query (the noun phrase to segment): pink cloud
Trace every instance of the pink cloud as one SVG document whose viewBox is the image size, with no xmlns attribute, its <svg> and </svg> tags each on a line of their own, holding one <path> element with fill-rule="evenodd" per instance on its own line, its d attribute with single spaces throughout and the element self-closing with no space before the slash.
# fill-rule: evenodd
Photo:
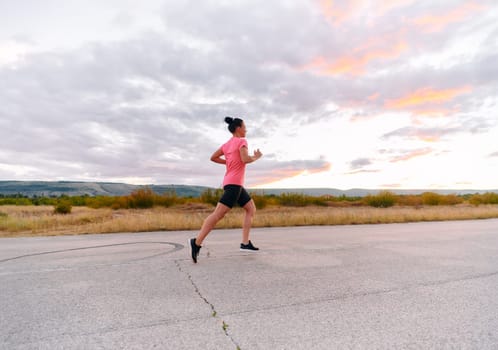
<svg viewBox="0 0 498 350">
<path fill-rule="evenodd" d="M 415 2 L 417 0 L 382 0 L 377 2 L 375 2 L 376 10 L 377 14 L 381 16 L 395 8 L 408 6 Z"/>
<path fill-rule="evenodd" d="M 426 32 L 438 32 L 442 31 L 445 27 L 453 23 L 461 22 L 470 16 L 474 16 L 477 12 L 481 11 L 487 7 L 471 2 L 469 2 L 464 4 L 459 7 L 445 13 L 436 15 L 428 15 L 416 18 L 412 22 L 422 30 Z"/>
<path fill-rule="evenodd" d="M 416 1 L 414 0 L 382 0 L 376 1 L 372 4 L 371 2 L 363 0 L 336 1 L 332 0 L 318 0 L 318 4 L 323 15 L 329 21 L 335 26 L 341 25 L 345 22 L 350 20 L 356 16 L 367 14 L 371 17 L 380 17 L 392 10 L 396 8 L 409 6 Z"/>
<path fill-rule="evenodd" d="M 296 177 L 300 175 L 309 174 L 315 174 L 329 171 L 333 165 L 329 162 L 319 162 L 321 163 L 314 166 L 310 165 L 307 165 L 299 161 L 295 162 L 287 162 L 279 167 L 273 169 L 269 171 L 258 171 L 258 173 L 253 173 L 252 178 L 253 183 L 250 185 L 257 186 L 266 185 L 271 183 L 290 178 Z"/>
<path fill-rule="evenodd" d="M 323 14 L 331 23 L 335 25 L 339 25 L 351 18 L 357 11 L 361 7 L 362 1 L 360 0 L 341 1 L 325 0 L 319 0 L 319 5 L 321 10 Z"/>
<path fill-rule="evenodd" d="M 436 90 L 430 87 L 419 89 L 415 91 L 397 99 L 387 100 L 385 103 L 385 107 L 391 109 L 398 109 L 411 108 L 423 105 L 428 105 L 441 104 L 452 100 L 457 96 L 471 92 L 473 87 L 467 86 L 449 89 Z"/>
<path fill-rule="evenodd" d="M 405 42 L 400 41 L 390 46 L 384 47 L 378 47 L 372 48 L 370 44 L 367 48 L 360 48 L 354 49 L 352 53 L 344 55 L 332 60 L 328 60 L 322 56 L 317 57 L 303 67 L 305 69 L 316 71 L 324 75 L 338 75 L 347 74 L 357 76 L 364 74 L 368 65 L 374 61 L 394 59 L 400 56 L 403 52 L 407 50 L 408 46 Z"/>
<path fill-rule="evenodd" d="M 394 157 L 389 161 L 392 163 L 406 161 L 410 160 L 414 158 L 427 155 L 433 152 L 434 151 L 430 148 L 426 148 L 424 149 L 414 150 L 402 155 Z"/>
</svg>

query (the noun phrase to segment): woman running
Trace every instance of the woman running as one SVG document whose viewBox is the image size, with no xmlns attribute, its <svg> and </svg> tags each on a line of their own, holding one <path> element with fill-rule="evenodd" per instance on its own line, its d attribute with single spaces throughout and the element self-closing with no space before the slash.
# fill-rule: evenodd
<svg viewBox="0 0 498 350">
<path fill-rule="evenodd" d="M 262 154 L 258 148 L 253 155 L 249 155 L 247 142 L 245 138 L 246 134 L 246 127 L 242 119 L 236 118 L 226 117 L 225 121 L 228 125 L 228 129 L 232 134 L 232 138 L 230 139 L 211 155 L 211 161 L 226 165 L 226 171 L 223 182 L 223 186 L 224 192 L 213 213 L 206 218 L 197 237 L 189 240 L 192 259 L 196 263 L 203 241 L 215 226 L 236 203 L 245 210 L 245 214 L 242 233 L 242 242 L 240 246 L 240 251 L 256 251 L 260 249 L 255 247 L 249 239 L 249 233 L 256 208 L 254 202 L 243 186 L 244 182 L 246 164 L 251 163 L 261 158 Z"/>
</svg>

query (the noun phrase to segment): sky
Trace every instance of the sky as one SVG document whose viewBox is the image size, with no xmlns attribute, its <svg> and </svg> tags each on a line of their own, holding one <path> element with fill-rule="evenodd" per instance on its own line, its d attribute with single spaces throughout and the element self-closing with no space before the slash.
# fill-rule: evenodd
<svg viewBox="0 0 498 350">
<path fill-rule="evenodd" d="M 498 2 L 460 0 L 420 1 L 411 0 L 345 1 L 319 0 L 200 0 L 86 0 L 0 1 L 0 180 L 85 181 L 125 182 L 135 184 L 179 184 L 221 187 L 225 167 L 209 161 L 210 155 L 231 137 L 223 120 L 226 115 L 245 120 L 250 154 L 259 147 L 264 157 L 246 167 L 246 187 L 272 188 L 473 189 L 498 189 Z"/>
</svg>

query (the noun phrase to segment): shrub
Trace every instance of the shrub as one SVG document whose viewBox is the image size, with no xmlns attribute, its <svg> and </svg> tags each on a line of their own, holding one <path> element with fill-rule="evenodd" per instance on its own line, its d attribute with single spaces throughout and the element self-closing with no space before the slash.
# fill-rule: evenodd
<svg viewBox="0 0 498 350">
<path fill-rule="evenodd" d="M 378 207 L 385 208 L 390 207 L 394 205 L 396 200 L 396 196 L 391 192 L 387 191 L 382 191 L 375 195 L 369 195 L 364 198 L 364 202 L 368 205 L 374 207 Z"/>
<path fill-rule="evenodd" d="M 113 210 L 124 209 L 128 209 L 130 206 L 128 199 L 128 197 L 122 196 L 120 197 L 115 197 L 111 206 L 111 207 Z"/>
<path fill-rule="evenodd" d="M 327 206 L 329 202 L 329 196 L 322 196 L 318 197 L 314 197 L 312 201 L 312 204 L 319 206 Z"/>
<path fill-rule="evenodd" d="M 422 200 L 423 204 L 432 206 L 439 205 L 443 203 L 443 196 L 440 195 L 436 193 L 430 192 L 424 192 L 422 195 Z"/>
<path fill-rule="evenodd" d="M 470 197 L 469 201 L 470 203 L 475 205 L 484 204 L 498 204 L 498 194 L 493 192 L 487 192 L 483 194 L 475 194 Z"/>
<path fill-rule="evenodd" d="M 0 205 L 10 205 L 25 206 L 32 205 L 32 201 L 28 198 L 23 198 L 7 197 L 9 198 L 4 198 L 0 199 Z"/>
<path fill-rule="evenodd" d="M 250 195 L 254 202 L 257 209 L 263 209 L 267 206 L 268 202 L 267 196 L 254 193 L 251 193 Z"/>
<path fill-rule="evenodd" d="M 397 202 L 399 205 L 406 206 L 412 206 L 417 207 L 422 206 L 423 202 L 422 197 L 419 195 L 401 195 L 397 197 Z"/>
<path fill-rule="evenodd" d="M 165 207 L 169 207 L 175 204 L 181 204 L 185 203 L 186 199 L 178 197 L 175 191 L 169 191 L 171 192 L 167 192 L 163 193 L 161 196 L 155 196 L 154 199 L 154 205 L 157 205 Z"/>
<path fill-rule="evenodd" d="M 214 190 L 209 188 L 202 192 L 202 193 L 200 197 L 201 202 L 211 204 L 216 206 L 218 202 L 221 197 L 223 190 L 221 189 L 216 189 Z"/>
<path fill-rule="evenodd" d="M 139 189 L 132 192 L 129 197 L 129 203 L 131 208 L 136 208 L 141 209 L 152 208 L 154 205 L 154 199 L 155 195 L 151 189 L 147 187 L 143 189 Z"/>
<path fill-rule="evenodd" d="M 442 197 L 442 204 L 447 205 L 454 205 L 459 204 L 463 202 L 463 198 L 453 194 L 448 195 Z"/>
<path fill-rule="evenodd" d="M 67 214 L 71 213 L 72 209 L 72 206 L 69 200 L 65 199 L 58 201 L 54 208 L 54 213 L 57 214 Z"/>
<path fill-rule="evenodd" d="M 486 193 L 483 195 L 487 204 L 498 204 L 498 195 L 497 193 L 489 192 L 490 193 Z"/>
<path fill-rule="evenodd" d="M 112 207 L 116 199 L 115 198 L 117 197 L 101 196 L 97 196 L 95 197 L 91 197 L 86 199 L 86 206 L 96 209 L 107 207 Z"/>
<path fill-rule="evenodd" d="M 285 206 L 302 207 L 311 204 L 309 200 L 308 196 L 298 193 L 282 193 L 279 197 L 278 195 L 278 200 L 279 204 Z"/>
<path fill-rule="evenodd" d="M 70 197 L 71 202 L 73 206 L 85 206 L 86 204 L 86 202 L 89 197 L 88 195 L 85 195 L 81 196 L 74 196 Z"/>
</svg>

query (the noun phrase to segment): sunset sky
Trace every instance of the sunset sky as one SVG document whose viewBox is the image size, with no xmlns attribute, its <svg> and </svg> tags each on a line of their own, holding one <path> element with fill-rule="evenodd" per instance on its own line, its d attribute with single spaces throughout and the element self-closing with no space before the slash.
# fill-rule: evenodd
<svg viewBox="0 0 498 350">
<path fill-rule="evenodd" d="M 498 1 L 420 1 L 410 0 L 348 1 L 314 0 L 263 1 L 115 0 L 19 0 L 0 3 L 0 180 L 37 180 L 106 181 L 139 184 L 186 184 L 219 187 L 225 168 L 208 160 L 211 154 L 230 137 L 223 120 L 226 115 L 245 119 L 250 152 L 259 147 L 265 156 L 247 168 L 246 187 L 298 187 L 416 189 L 498 189 Z"/>
</svg>

